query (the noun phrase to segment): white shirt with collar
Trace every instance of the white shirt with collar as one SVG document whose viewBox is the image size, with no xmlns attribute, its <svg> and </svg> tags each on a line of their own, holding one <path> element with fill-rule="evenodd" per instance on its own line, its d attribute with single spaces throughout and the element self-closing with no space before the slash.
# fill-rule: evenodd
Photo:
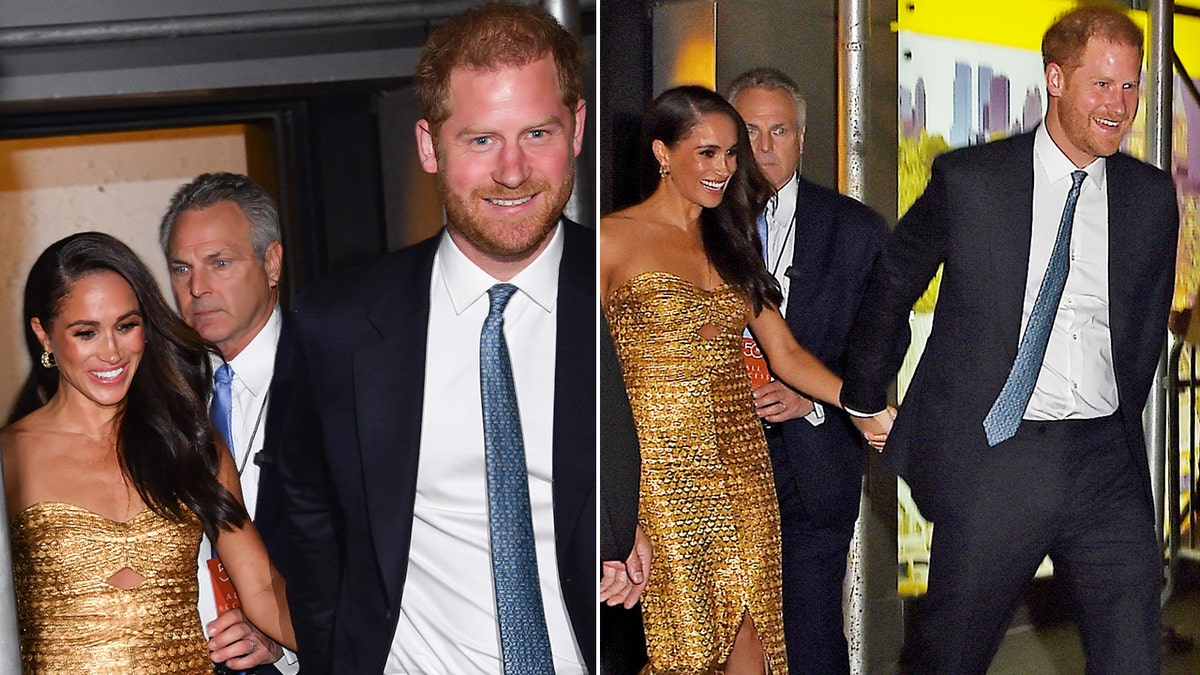
<svg viewBox="0 0 1200 675">
<path fill-rule="evenodd" d="M 766 262 L 768 270 L 778 281 L 782 291 L 783 299 L 778 309 L 786 317 L 791 281 L 786 272 L 793 262 L 797 224 L 797 205 L 799 186 L 799 171 L 769 200 L 764 214 L 767 228 Z M 825 421 L 825 412 L 821 403 L 814 400 L 812 411 L 803 418 L 814 426 L 818 426 Z"/>
<path fill-rule="evenodd" d="M 489 528 L 479 369 L 479 342 L 483 323 L 489 311 L 488 288 L 499 282 L 469 261 L 444 232 L 434 260 L 431 282 L 420 453 L 411 545 L 400 613 L 384 674 L 416 673 L 493 674 L 499 671 L 499 642 L 488 540 Z M 504 332 L 512 363 L 526 456 L 539 577 L 556 673 L 585 673 L 560 588 L 554 534 L 552 487 L 554 388 L 558 278 L 564 235 L 559 225 L 545 251 L 508 282 L 519 287 L 504 311 Z"/>
<path fill-rule="evenodd" d="M 1109 313 L 1109 237 L 1106 160 L 1099 157 L 1083 169 L 1089 174 L 1082 185 L 1074 216 L 1070 249 L 1070 269 L 1033 394 L 1024 415 L 1024 419 L 1043 420 L 1096 418 L 1114 413 L 1119 404 L 1114 369 Z M 1048 264 L 1072 181 L 1070 175 L 1077 168 L 1056 145 L 1043 124 L 1035 132 L 1032 236 L 1023 307 L 1021 332 L 1022 336 Z"/>
<path fill-rule="evenodd" d="M 281 309 L 276 306 L 265 325 L 251 341 L 229 364 L 233 371 L 231 386 L 232 410 L 232 450 L 239 473 L 244 502 L 252 519 L 256 511 L 260 470 L 253 457 L 263 449 L 269 388 L 273 377 L 276 350 L 281 330 Z M 206 562 L 213 553 L 210 542 L 206 534 L 201 543 L 199 554 L 199 608 L 202 625 L 206 626 L 217 618 L 210 573 Z M 284 656 L 273 665 L 284 675 L 294 675 L 299 669 L 296 654 L 285 649 Z M 218 355 L 212 355 L 213 372 L 225 362 Z"/>
<path fill-rule="evenodd" d="M 796 230 L 796 212 L 800 174 L 796 173 L 768 202 L 764 214 L 767 226 L 766 264 L 769 272 L 776 278 L 782 288 L 783 300 L 779 308 L 780 312 L 785 314 L 790 290 L 790 279 L 786 273 L 793 261 Z"/>
</svg>

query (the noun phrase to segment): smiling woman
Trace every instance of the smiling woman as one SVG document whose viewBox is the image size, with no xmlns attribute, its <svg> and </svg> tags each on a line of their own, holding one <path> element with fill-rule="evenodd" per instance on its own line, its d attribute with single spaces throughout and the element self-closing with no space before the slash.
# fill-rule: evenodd
<svg viewBox="0 0 1200 675">
<path fill-rule="evenodd" d="M 7 510 L 12 516 L 13 563 L 24 672 L 91 672 L 100 666 L 138 673 L 152 657 L 156 666 L 177 673 L 212 673 L 212 662 L 195 608 L 197 547 L 202 529 L 212 536 L 248 617 L 283 644 L 294 645 L 283 587 L 243 506 L 230 454 L 212 432 L 205 409 L 212 347 L 169 310 L 150 272 L 129 248 L 109 235 L 83 232 L 58 241 L 43 252 L 31 270 L 25 292 L 26 339 L 35 368 L 13 422 L 0 433 Z"/>
<path fill-rule="evenodd" d="M 57 319 L 44 325 L 38 317 L 31 318 L 31 328 L 45 351 L 57 365 L 61 383 L 68 385 L 63 391 L 63 397 L 84 396 L 99 407 L 113 407 L 123 402 L 143 352 L 144 338 L 139 304 L 129 284 L 115 272 L 101 271 L 80 279 L 62 300 Z"/>
<path fill-rule="evenodd" d="M 660 168 L 660 185 L 645 201 L 601 220 L 600 275 L 604 308 L 623 373 L 641 450 L 639 521 L 655 552 L 642 603 L 650 672 L 787 673 L 782 623 L 779 513 L 765 437 L 757 416 L 743 356 L 745 330 L 749 325 L 780 379 L 822 401 L 838 405 L 841 381 L 796 343 L 778 310 L 780 288 L 763 263 L 756 219 L 773 189 L 756 165 L 744 121 L 730 104 L 711 90 L 688 85 L 663 92 L 646 115 L 644 138 Z M 891 419 L 877 422 L 887 430 Z"/>
</svg>

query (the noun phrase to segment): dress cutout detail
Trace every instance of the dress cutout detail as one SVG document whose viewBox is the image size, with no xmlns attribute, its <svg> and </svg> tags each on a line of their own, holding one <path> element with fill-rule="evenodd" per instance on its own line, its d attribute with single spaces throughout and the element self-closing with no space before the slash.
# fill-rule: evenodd
<svg viewBox="0 0 1200 675">
<path fill-rule="evenodd" d="M 212 675 L 212 666 L 197 609 L 196 561 L 202 528 L 198 519 L 188 510 L 183 523 L 170 522 L 147 509 L 125 522 L 112 521 L 81 507 L 61 502 L 38 502 L 13 517 L 10 527 L 24 675 L 47 673 Z M 107 580 L 126 567 L 147 579 L 129 590 L 112 586 Z"/>
<path fill-rule="evenodd" d="M 706 291 L 673 274 L 652 271 L 634 277 L 610 294 L 606 314 L 622 366 L 641 447 L 640 522 L 654 546 L 655 561 L 642 601 L 649 662 L 644 673 L 715 673 L 728 656 L 745 612 L 752 617 L 771 671 L 776 675 L 787 674 L 781 603 L 781 561 L 778 507 L 769 455 L 760 420 L 755 413 L 744 360 L 742 335 L 748 309 L 747 301 L 727 284 Z M 715 337 L 706 336 L 708 325 L 720 329 Z"/>
</svg>

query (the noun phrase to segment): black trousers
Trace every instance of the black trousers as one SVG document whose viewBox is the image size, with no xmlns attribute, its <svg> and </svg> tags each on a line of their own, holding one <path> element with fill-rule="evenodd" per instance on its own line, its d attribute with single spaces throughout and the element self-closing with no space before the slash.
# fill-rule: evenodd
<svg viewBox="0 0 1200 675">
<path fill-rule="evenodd" d="M 768 429 L 767 437 L 772 459 L 781 524 L 783 617 L 789 668 L 791 675 L 847 675 L 850 671 L 848 645 L 845 637 L 842 601 L 847 557 L 854 527 L 854 518 L 838 523 L 817 523 L 805 506 L 805 496 L 791 469 L 782 435 L 777 429 Z"/>
<path fill-rule="evenodd" d="M 648 662 L 642 622 L 640 604 L 631 609 L 626 609 L 620 605 L 613 607 L 600 604 L 600 675 L 634 675 Z"/>
<path fill-rule="evenodd" d="M 1118 415 L 1098 419 L 1045 422 L 1024 421 L 1014 437 L 979 454 L 974 483 L 963 493 L 970 498 L 934 525 L 928 595 L 919 611 L 912 644 L 906 646 L 905 672 L 946 675 L 984 675 L 1004 636 L 1019 598 L 1030 582 L 1041 560 L 1048 554 L 1071 595 L 1087 661 L 1087 674 L 1135 675 L 1159 673 L 1161 559 L 1154 528 L 1154 511 Z"/>
</svg>

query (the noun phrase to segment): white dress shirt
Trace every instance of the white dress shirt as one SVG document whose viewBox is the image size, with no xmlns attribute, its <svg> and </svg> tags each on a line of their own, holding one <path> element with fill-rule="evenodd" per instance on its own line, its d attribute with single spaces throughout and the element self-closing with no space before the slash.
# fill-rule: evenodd
<svg viewBox="0 0 1200 675">
<path fill-rule="evenodd" d="M 493 674 L 500 671 L 499 642 L 489 548 L 489 526 L 479 369 L 480 333 L 489 309 L 487 290 L 498 282 L 467 259 L 447 234 L 443 234 L 432 271 L 420 451 L 411 543 L 401 609 L 384 674 Z M 576 644 L 559 583 L 554 534 L 552 487 L 552 447 L 558 279 L 564 236 L 560 226 L 540 256 L 508 282 L 519 287 L 504 311 L 504 332 L 512 363 L 525 448 L 540 585 L 556 673 L 584 673 L 583 659 Z"/>
<path fill-rule="evenodd" d="M 1109 251 L 1106 164 L 1105 158 L 1098 158 L 1083 169 L 1089 174 L 1082 185 L 1074 216 L 1070 250 L 1070 269 L 1037 381 L 1023 418 L 1035 420 L 1080 419 L 1101 417 L 1114 413 L 1118 406 L 1109 317 Z M 1043 123 L 1035 132 L 1032 236 L 1024 299 L 1021 330 L 1023 334 L 1045 273 L 1072 182 L 1069 174 L 1077 168 L 1053 142 Z"/>
<path fill-rule="evenodd" d="M 779 282 L 783 295 L 783 300 L 779 308 L 780 312 L 785 314 L 790 290 L 790 279 L 785 275 L 793 260 L 796 231 L 796 210 L 798 195 L 798 174 L 794 174 L 792 178 L 770 199 L 765 210 L 765 218 L 767 226 L 767 244 L 766 263 L 768 270 Z"/>
<path fill-rule="evenodd" d="M 256 511 L 260 467 L 254 462 L 254 455 L 262 450 L 264 442 L 266 411 L 281 323 L 281 310 L 276 306 L 266 324 L 251 341 L 229 364 L 234 371 L 231 384 L 232 412 L 232 450 L 239 473 L 244 502 L 249 514 L 253 517 Z M 206 626 L 217 618 L 210 575 L 207 564 L 213 550 L 206 534 L 201 543 L 199 555 L 199 608 L 202 625 Z M 283 675 L 292 675 L 300 669 L 295 654 L 285 649 L 285 655 L 275 665 Z M 223 360 L 214 354 L 212 366 L 214 370 L 222 365 Z"/>
<path fill-rule="evenodd" d="M 786 315 L 791 282 L 787 274 L 794 258 L 797 218 L 796 212 L 799 184 L 798 171 L 769 201 L 765 211 L 767 230 L 766 262 L 768 270 L 777 280 L 781 287 L 783 298 L 779 308 L 780 313 Z M 812 411 L 803 418 L 816 427 L 824 422 L 825 414 L 822 404 L 814 399 Z"/>
</svg>

